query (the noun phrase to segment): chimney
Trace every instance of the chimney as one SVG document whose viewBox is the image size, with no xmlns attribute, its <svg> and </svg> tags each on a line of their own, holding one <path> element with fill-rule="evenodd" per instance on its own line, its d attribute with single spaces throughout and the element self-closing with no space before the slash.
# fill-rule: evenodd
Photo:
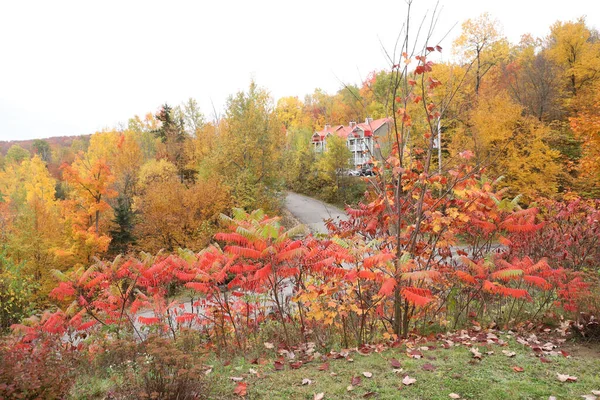
<svg viewBox="0 0 600 400">
<path fill-rule="evenodd" d="M 365 119 L 365 124 L 367 124 L 367 125 L 371 123 L 373 120 L 372 118 L 368 117 Z"/>
<path fill-rule="evenodd" d="M 354 128 L 356 126 L 356 122 L 353 121 L 349 122 L 349 124 L 350 128 Z"/>
</svg>

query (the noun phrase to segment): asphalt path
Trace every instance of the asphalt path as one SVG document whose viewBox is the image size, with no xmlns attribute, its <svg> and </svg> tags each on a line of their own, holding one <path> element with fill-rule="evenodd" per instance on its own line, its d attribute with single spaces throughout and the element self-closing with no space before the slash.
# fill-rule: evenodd
<svg viewBox="0 0 600 400">
<path fill-rule="evenodd" d="M 285 203 L 285 208 L 303 224 L 309 228 L 313 234 L 324 234 L 328 233 L 324 221 L 331 218 L 335 221 L 346 220 L 347 216 L 344 211 L 337 207 L 303 195 L 291 192 L 287 192 Z"/>
</svg>

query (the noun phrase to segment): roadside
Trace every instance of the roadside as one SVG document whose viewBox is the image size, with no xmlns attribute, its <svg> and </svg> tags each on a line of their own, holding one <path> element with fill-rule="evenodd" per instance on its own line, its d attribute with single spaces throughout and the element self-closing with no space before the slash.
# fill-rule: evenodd
<svg viewBox="0 0 600 400">
<path fill-rule="evenodd" d="M 285 200 L 285 208 L 299 221 L 308 227 L 313 234 L 325 234 L 328 232 L 326 227 L 324 221 L 331 218 L 334 220 L 346 220 L 347 216 L 344 211 L 337 207 L 303 195 L 291 192 L 287 192 Z"/>
</svg>

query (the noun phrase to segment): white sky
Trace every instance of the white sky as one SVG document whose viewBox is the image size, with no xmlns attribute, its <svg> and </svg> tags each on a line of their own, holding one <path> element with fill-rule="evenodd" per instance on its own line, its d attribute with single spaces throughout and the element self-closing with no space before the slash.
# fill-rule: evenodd
<svg viewBox="0 0 600 400">
<path fill-rule="evenodd" d="M 372 70 L 385 68 L 387 64 L 380 42 L 388 49 L 392 48 L 406 14 L 406 6 L 404 0 L 310 0 L 296 1 L 274 0 L 118 1 L 0 0 L 0 141 L 91 133 L 108 126 L 127 121 L 130 117 L 156 111 L 165 101 L 174 106 L 191 97 L 197 99 L 205 115 L 212 116 L 212 103 L 221 112 L 228 96 L 247 88 L 252 77 L 276 98 L 290 95 L 303 96 L 318 87 L 332 93 L 341 87 L 341 82 L 358 83 Z M 546 37 L 552 23 L 558 20 L 567 21 L 586 14 L 589 25 L 600 29 L 600 0 L 446 0 L 440 2 L 442 12 L 436 33 L 441 36 L 456 23 L 456 27 L 442 44 L 448 57 L 453 38 L 459 34 L 461 22 L 487 11 L 500 21 L 509 40 L 516 43 L 524 32 Z M 415 0 L 413 15 L 417 22 L 427 9 L 432 10 L 436 2 L 429 0 Z"/>
</svg>

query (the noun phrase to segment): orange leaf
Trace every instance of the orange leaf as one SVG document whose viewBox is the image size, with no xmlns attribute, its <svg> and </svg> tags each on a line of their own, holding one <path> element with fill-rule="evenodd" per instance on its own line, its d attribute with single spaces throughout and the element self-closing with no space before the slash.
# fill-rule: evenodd
<svg viewBox="0 0 600 400">
<path fill-rule="evenodd" d="M 247 383 L 242 382 L 238 382 L 234 391 L 235 394 L 241 397 L 243 397 L 247 395 Z"/>
<path fill-rule="evenodd" d="M 395 279 L 396 278 L 390 277 L 383 283 L 380 289 L 378 294 L 381 296 L 388 296 L 392 294 L 397 283 Z"/>
</svg>

